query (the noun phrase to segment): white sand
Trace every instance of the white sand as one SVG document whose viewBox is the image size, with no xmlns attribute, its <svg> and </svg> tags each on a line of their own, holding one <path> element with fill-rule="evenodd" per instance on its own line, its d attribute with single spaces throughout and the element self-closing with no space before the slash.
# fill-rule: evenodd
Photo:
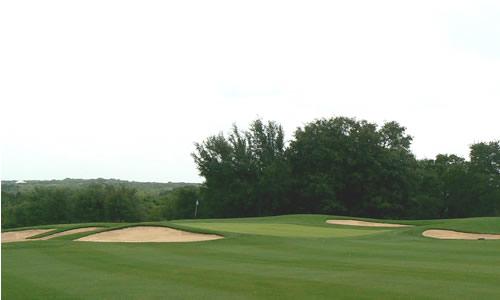
<svg viewBox="0 0 500 300">
<path fill-rule="evenodd" d="M 149 242 L 189 242 L 215 240 L 223 238 L 222 236 L 210 234 L 202 234 L 183 231 L 165 227 L 141 226 L 135 226 L 122 229 L 113 230 L 94 234 L 77 239 L 77 241 L 106 242 L 128 242 L 132 243 Z"/>
<path fill-rule="evenodd" d="M 386 223 L 369 222 L 365 221 L 353 220 L 328 220 L 326 221 L 328 224 L 343 225 L 357 226 L 372 227 L 409 227 L 413 225 L 396 224 Z"/>
<path fill-rule="evenodd" d="M 34 240 L 46 240 L 61 236 L 69 235 L 73 234 L 80 233 L 97 230 L 98 229 L 102 229 L 102 227 L 83 227 L 85 228 L 80 228 L 68 230 L 61 232 L 56 233 L 48 236 L 36 239 Z"/>
<path fill-rule="evenodd" d="M 34 239 L 26 239 L 29 237 L 48 232 L 54 230 L 52 229 L 32 229 L 28 230 L 14 231 L 9 232 L 5 232 L 1 233 L 1 242 L 4 243 L 14 242 L 25 241 L 31 241 Z"/>
<path fill-rule="evenodd" d="M 438 230 L 434 229 L 432 230 L 427 230 L 422 233 L 423 236 L 428 237 L 440 239 L 454 239 L 467 240 L 490 239 L 500 239 L 500 234 L 486 234 L 468 233 L 449 230 Z"/>
</svg>

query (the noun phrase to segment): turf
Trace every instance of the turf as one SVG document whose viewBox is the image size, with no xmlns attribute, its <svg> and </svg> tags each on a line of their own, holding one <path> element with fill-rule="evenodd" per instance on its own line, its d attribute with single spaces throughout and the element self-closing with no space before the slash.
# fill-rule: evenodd
<svg viewBox="0 0 500 300">
<path fill-rule="evenodd" d="M 342 237 L 359 236 L 381 232 L 384 230 L 373 231 L 375 230 L 352 229 L 342 228 L 331 228 L 290 224 L 268 223 L 229 223 L 225 222 L 221 223 L 213 223 L 215 222 L 205 223 L 200 222 L 194 223 L 184 222 L 179 224 L 200 229 L 208 229 L 214 231 L 239 233 L 257 235 L 263 235 L 281 237 L 315 238 Z"/>
<path fill-rule="evenodd" d="M 225 235 L 225 239 L 205 242 L 187 243 L 155 243 L 133 244 L 76 242 L 70 240 L 88 233 L 60 237 L 53 240 L 2 244 L 2 299 L 191 299 L 195 298 L 214 299 L 315 299 L 319 298 L 366 299 L 500 299 L 500 241 L 466 241 L 438 240 L 421 237 L 421 231 L 431 228 L 440 228 L 476 232 L 500 233 L 500 218 L 481 218 L 448 220 L 406 221 L 416 227 L 392 229 L 357 228 L 325 224 L 325 220 L 335 217 L 320 215 L 296 215 L 276 217 L 214 220 L 186 220 L 160 224 L 183 228 L 191 228 L 199 232 L 215 232 Z M 47 226 L 58 230 L 86 226 L 86 224 Z M 112 229 L 125 224 L 98 224 Z"/>
</svg>

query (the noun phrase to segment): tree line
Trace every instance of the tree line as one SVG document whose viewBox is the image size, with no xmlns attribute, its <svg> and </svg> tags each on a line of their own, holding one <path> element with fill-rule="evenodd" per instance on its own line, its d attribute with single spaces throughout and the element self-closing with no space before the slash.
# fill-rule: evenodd
<svg viewBox="0 0 500 300">
<path fill-rule="evenodd" d="M 163 190 L 159 193 L 151 192 L 151 188 L 137 189 L 135 184 L 124 183 L 114 184 L 107 182 L 85 184 L 80 186 L 64 184 L 58 184 L 50 186 L 37 186 L 33 188 L 22 188 L 18 190 L 2 190 L 2 228 L 49 224 L 100 222 L 131 222 L 189 218 L 193 217 L 194 203 L 199 198 L 197 185 L 189 185 L 176 188 Z"/>
<path fill-rule="evenodd" d="M 247 130 L 240 130 L 235 124 L 227 136 L 221 133 L 210 137 L 197 145 L 193 156 L 200 174 L 205 180 L 200 189 L 200 193 L 203 200 L 202 214 L 207 217 L 230 217 L 261 216 L 291 213 L 320 213 L 382 218 L 407 218 L 411 219 L 432 218 L 445 218 L 500 215 L 500 145 L 498 141 L 477 143 L 470 146 L 470 160 L 454 155 L 440 154 L 434 159 L 417 159 L 410 149 L 412 137 L 406 133 L 406 128 L 395 122 L 386 122 L 382 126 L 363 120 L 341 117 L 316 120 L 298 128 L 291 141 L 286 143 L 282 126 L 275 122 L 253 121 Z"/>
<path fill-rule="evenodd" d="M 200 174 L 204 179 L 203 184 L 167 183 L 140 183 L 99 179 L 87 181 L 68 179 L 60 181 L 30 182 L 17 185 L 13 182 L 2 182 L 2 228 L 61 223 L 94 222 L 130 222 L 194 218 L 195 202 L 199 201 L 198 218 L 264 216 L 295 213 L 318 213 L 380 218 L 409 219 L 421 219 L 500 215 L 500 141 L 476 143 L 470 146 L 470 154 L 467 160 L 456 155 L 440 154 L 434 159 L 417 159 L 410 149 L 412 137 L 406 133 L 406 128 L 395 122 L 387 122 L 381 125 L 351 118 L 337 117 L 316 120 L 296 129 L 292 140 L 286 141 L 282 126 L 276 122 L 252 121 L 247 130 L 240 130 L 235 124 L 228 133 L 214 135 L 195 145 L 193 157 Z"/>
</svg>

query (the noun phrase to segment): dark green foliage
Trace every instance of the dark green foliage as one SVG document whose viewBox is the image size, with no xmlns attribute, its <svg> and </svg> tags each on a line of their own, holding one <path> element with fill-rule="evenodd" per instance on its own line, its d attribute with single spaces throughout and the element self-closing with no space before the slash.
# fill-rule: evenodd
<svg viewBox="0 0 500 300">
<path fill-rule="evenodd" d="M 420 161 L 418 171 L 419 175 L 418 188 L 413 199 L 414 209 L 411 215 L 418 218 L 450 218 L 472 216 L 494 216 L 500 214 L 500 176 L 497 166 L 499 162 L 498 158 L 500 154 L 498 142 L 482 143 L 471 145 L 470 162 L 455 155 L 438 155 L 435 160 L 426 160 Z"/>
<path fill-rule="evenodd" d="M 63 184 L 42 185 L 31 188 L 20 188 L 21 192 L 10 192 L 2 191 L 2 228 L 47 224 L 56 224 L 82 222 L 130 222 L 148 220 L 156 220 L 176 218 L 188 218 L 193 217 L 194 207 L 190 202 L 197 197 L 199 188 L 194 185 L 173 189 L 164 190 L 160 193 L 154 193 L 149 190 L 138 190 L 130 185 L 124 184 L 92 183 L 79 186 L 70 186 Z"/>
<path fill-rule="evenodd" d="M 61 189 L 51 189 L 37 188 L 31 193 L 19 193 L 12 195 L 8 193 L 2 192 L 2 226 L 8 227 L 29 225 L 55 223 L 64 223 L 69 221 L 69 214 L 70 204 L 67 198 L 68 194 L 67 190 Z"/>
<path fill-rule="evenodd" d="M 500 215 L 500 149 L 499 142 L 482 143 L 471 145 L 470 162 L 455 155 L 438 155 L 435 160 L 416 160 L 410 149 L 412 138 L 398 122 L 387 122 L 380 127 L 368 121 L 339 117 L 317 120 L 297 129 L 289 146 L 285 147 L 283 131 L 278 123 L 270 122 L 266 125 L 260 119 L 251 123 L 248 131 L 240 132 L 235 125 L 227 138 L 221 134 L 210 137 L 201 144 L 196 144 L 196 152 L 193 156 L 200 172 L 205 179 L 202 189 L 202 194 L 207 206 L 205 216 L 220 217 L 261 216 L 286 213 L 327 213 L 386 218 L 439 218 Z"/>
<path fill-rule="evenodd" d="M 295 139 L 291 142 L 288 153 L 290 163 L 294 176 L 295 200 L 306 212 L 351 214 L 363 216 L 390 217 L 403 216 L 412 180 L 412 169 L 415 164 L 415 160 L 409 149 L 411 138 L 405 134 L 405 129 L 394 122 L 386 123 L 379 131 L 376 125 L 368 122 L 345 118 L 335 118 L 318 120 L 308 124 L 303 129 L 299 128 L 295 134 Z"/>
<path fill-rule="evenodd" d="M 178 188 L 171 192 L 165 200 L 163 208 L 162 213 L 163 218 L 168 220 L 175 219 L 186 219 L 193 218 L 194 216 L 196 201 L 200 201 L 199 189 L 192 187 L 185 187 L 181 188 Z M 199 216 L 204 214 L 203 210 L 199 207 L 198 216 Z"/>
<path fill-rule="evenodd" d="M 90 222 L 111 221 L 115 222 L 130 221 L 138 221 L 144 218 L 140 215 L 143 211 L 136 190 L 123 186 L 93 184 L 79 189 L 71 189 L 60 187 L 37 187 L 33 191 L 12 195 L 5 192 L 2 196 L 2 227 L 13 227 L 44 224 L 82 222 Z"/>
<path fill-rule="evenodd" d="M 201 144 L 196 144 L 196 151 L 193 155 L 201 175 L 206 178 L 202 188 L 203 198 L 205 202 L 206 216 L 219 216 L 223 217 L 242 216 L 269 215 L 284 212 L 288 209 L 287 202 L 289 167 L 285 160 L 284 132 L 281 126 L 273 122 L 265 124 L 260 120 L 255 120 L 250 126 L 249 130 L 241 132 L 235 125 L 227 138 L 221 134 L 210 137 Z"/>
</svg>

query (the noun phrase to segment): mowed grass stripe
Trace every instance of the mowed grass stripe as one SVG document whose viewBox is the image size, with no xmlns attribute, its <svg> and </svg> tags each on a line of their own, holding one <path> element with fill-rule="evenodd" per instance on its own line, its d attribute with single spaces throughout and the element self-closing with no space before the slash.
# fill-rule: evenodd
<svg viewBox="0 0 500 300">
<path fill-rule="evenodd" d="M 120 294 L 127 294 L 126 298 L 139 299 L 162 296 L 161 291 L 170 297 L 182 296 L 186 298 L 215 294 L 219 297 L 231 299 L 246 298 L 251 295 L 272 297 L 281 296 L 293 297 L 295 295 L 312 296 L 327 295 L 326 285 L 348 291 L 355 287 L 355 283 L 351 282 L 347 278 L 342 282 L 332 282 L 323 276 L 317 277 L 316 271 L 298 266 L 291 266 L 287 264 L 280 266 L 250 263 L 228 263 L 220 256 L 214 261 L 209 262 L 201 259 L 191 259 L 186 256 L 177 256 L 165 255 L 165 251 L 159 251 L 153 256 L 136 255 L 119 251 L 110 251 L 110 255 L 103 253 L 89 253 L 92 259 L 80 261 L 72 259 L 68 260 L 69 256 L 52 257 L 48 259 L 37 255 L 31 255 L 31 263 L 38 261 L 45 261 L 50 263 L 42 272 L 49 272 L 56 275 L 44 278 L 39 278 L 28 285 L 36 290 L 41 288 L 41 291 L 51 290 L 50 286 L 59 286 L 63 288 L 56 294 L 54 298 L 79 297 L 88 297 L 98 291 L 100 296 L 106 298 L 121 298 L 113 293 L 120 286 Z M 209 277 L 198 277 L 202 275 L 211 273 Z M 63 270 L 72 270 L 74 273 L 69 274 Z M 306 293 L 308 287 L 316 287 Z M 3 294 L 7 296 L 16 296 L 16 294 Z M 138 264 L 143 268 L 137 269 Z M 109 278 L 101 282 L 102 278 Z M 9 281 L 7 285 L 14 283 Z M 72 288 L 75 284 L 78 288 Z"/>
<path fill-rule="evenodd" d="M 281 237 L 317 238 L 346 237 L 352 237 L 384 232 L 386 230 L 371 230 L 342 228 L 332 228 L 291 224 L 263 223 L 215 223 L 211 222 L 207 223 L 195 222 L 191 223 L 187 222 L 183 222 L 180 224 L 195 228 L 206 229 L 216 231 L 238 233 L 242 234 L 263 235 Z"/>
<path fill-rule="evenodd" d="M 152 298 L 161 299 L 165 297 L 178 298 L 200 298 L 204 295 L 213 293 L 228 299 L 237 297 L 240 292 L 235 286 L 234 291 L 218 289 L 205 280 L 193 280 L 205 271 L 198 267 L 190 266 L 188 256 L 180 266 L 177 259 L 158 249 L 154 251 L 155 255 L 149 258 L 143 255 L 141 248 L 131 251 L 116 245 L 109 247 L 89 247 L 85 245 L 77 247 L 69 247 L 64 251 L 54 255 L 53 251 L 18 251 L 25 257 L 29 257 L 25 264 L 30 267 L 23 270 L 16 270 L 17 276 L 3 281 L 2 298 L 9 299 L 29 299 L 15 279 L 19 276 L 24 279 L 25 287 L 31 287 L 32 299 L 40 299 L 39 292 L 43 294 L 50 290 L 54 292 L 47 298 L 64 299 L 148 299 Z M 50 274 L 50 276 L 32 276 L 35 274 Z M 4 266 L 9 269 L 15 266 Z"/>
<path fill-rule="evenodd" d="M 272 259 L 258 247 L 249 245 L 231 254 L 224 250 L 236 244 L 234 240 L 225 247 L 204 247 L 196 248 L 180 245 L 166 245 L 162 247 L 149 247 L 155 245 L 142 245 L 131 248 L 122 245 L 87 247 L 70 247 L 63 253 L 53 254 L 49 247 L 38 253 L 30 251 L 21 256 L 32 258 L 26 264 L 38 266 L 30 272 L 56 274 L 46 278 L 32 277 L 35 292 L 37 287 L 46 292 L 60 286 L 60 298 L 64 298 L 68 292 L 84 297 L 99 295 L 112 299 L 124 294 L 130 299 L 143 299 L 159 297 L 163 293 L 168 296 L 185 298 L 209 295 L 221 298 L 251 298 L 285 296 L 290 298 L 325 297 L 334 294 L 349 298 L 385 297 L 398 298 L 410 292 L 413 297 L 429 296 L 429 291 L 421 287 L 436 289 L 433 295 L 446 298 L 459 296 L 466 291 L 489 298 L 499 291 L 490 288 L 496 284 L 493 276 L 487 281 L 480 269 L 472 275 L 466 266 L 436 265 L 430 256 L 417 264 L 405 264 L 405 259 L 393 259 L 390 254 L 381 257 L 377 255 L 386 247 L 377 243 L 372 245 L 377 250 L 371 258 L 365 254 L 371 250 L 366 243 L 343 243 L 339 245 L 332 240 L 324 249 L 313 255 L 305 251 L 307 243 L 293 240 L 277 245 L 282 255 Z M 410 262 L 417 257 L 418 251 L 411 251 L 409 245 L 404 245 L 402 249 L 408 252 Z M 444 291 L 441 287 L 451 287 L 452 291 Z M 269 238 L 264 238 L 262 242 L 270 242 Z M 31 274 L 23 273 L 23 279 Z M 13 287 L 7 282 L 6 288 Z M 459 288 L 458 281 L 463 283 Z"/>
</svg>

